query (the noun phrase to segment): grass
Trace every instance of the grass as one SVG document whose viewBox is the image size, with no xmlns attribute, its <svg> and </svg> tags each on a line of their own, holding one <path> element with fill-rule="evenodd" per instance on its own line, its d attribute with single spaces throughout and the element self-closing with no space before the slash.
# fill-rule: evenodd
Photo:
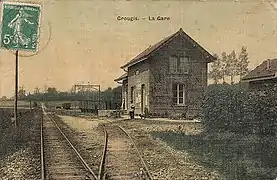
<svg viewBox="0 0 277 180">
<path fill-rule="evenodd" d="M 12 115 L 10 111 L 10 109 L 6 109 L 0 108 L 0 135 L 1 133 L 0 140 L 0 157 L 8 152 L 10 152 L 18 148 L 24 144 L 37 137 L 36 131 L 40 129 L 39 128 L 40 121 L 38 120 L 41 116 L 41 110 L 22 110 L 24 109 L 19 110 L 18 122 L 18 126 L 16 129 L 11 119 Z M 37 126 L 39 127 L 34 127 Z"/>
<path fill-rule="evenodd" d="M 72 105 L 77 104 L 77 102 L 67 101 L 46 101 L 45 104 L 47 107 L 51 107 L 62 106 L 63 103 L 72 103 Z M 12 100 L 10 101 L 6 100 L 4 101 L 0 101 L 0 108 L 3 107 L 14 107 L 14 101 Z M 18 103 L 18 107 L 29 107 L 30 105 L 30 101 L 25 101 L 19 100 Z"/>
<path fill-rule="evenodd" d="M 68 101 L 46 101 L 45 103 L 46 107 L 47 107 L 51 108 L 52 106 L 52 108 L 58 106 L 62 106 L 63 103 L 72 103 L 73 106 L 75 102 L 76 105 L 76 102 Z"/>
<path fill-rule="evenodd" d="M 277 150 L 276 146 L 277 142 L 272 138 L 263 138 L 262 144 L 261 139 L 254 135 L 244 136 L 231 133 L 227 133 L 208 135 L 203 134 L 195 135 L 187 135 L 180 133 L 166 132 L 168 133 L 160 133 L 156 132 L 152 135 L 159 138 L 168 144 L 178 150 L 185 151 L 189 153 L 200 163 L 205 167 L 215 169 L 222 173 L 226 178 L 231 180 L 240 179 L 246 180 L 250 179 L 257 180 L 264 180 L 276 178 L 277 166 Z M 261 144 L 266 145 L 261 151 Z"/>
<path fill-rule="evenodd" d="M 10 101 L 6 100 L 4 101 L 0 101 L 0 107 L 13 107 L 14 105 L 14 101 L 12 100 Z M 29 107 L 30 106 L 30 102 L 28 101 L 18 101 L 18 107 Z"/>
</svg>

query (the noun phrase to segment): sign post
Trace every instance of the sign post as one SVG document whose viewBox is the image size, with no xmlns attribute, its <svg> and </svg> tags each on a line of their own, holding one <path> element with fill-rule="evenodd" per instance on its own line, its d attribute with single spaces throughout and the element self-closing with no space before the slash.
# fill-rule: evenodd
<svg viewBox="0 0 277 180">
<path fill-rule="evenodd" d="M 17 119 L 17 112 L 18 90 L 18 62 L 19 50 L 26 51 L 35 52 L 37 51 L 38 43 L 39 28 L 41 12 L 41 6 L 37 4 L 17 3 L 4 2 L 2 5 L 1 42 L 1 48 L 12 50 L 16 50 L 15 57 L 16 55 L 15 70 L 15 105 L 14 110 L 15 126 L 17 127 L 18 124 Z"/>
</svg>

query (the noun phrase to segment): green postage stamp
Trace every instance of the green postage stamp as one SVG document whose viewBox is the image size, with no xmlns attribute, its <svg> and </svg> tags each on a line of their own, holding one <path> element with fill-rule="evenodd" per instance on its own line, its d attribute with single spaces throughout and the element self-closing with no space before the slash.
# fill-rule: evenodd
<svg viewBox="0 0 277 180">
<path fill-rule="evenodd" d="M 13 50 L 38 51 L 37 50 L 38 45 L 39 29 L 41 13 L 41 6 L 37 4 L 17 3 L 9 3 L 5 2 L 2 4 L 1 33 L 1 48 Z"/>
</svg>

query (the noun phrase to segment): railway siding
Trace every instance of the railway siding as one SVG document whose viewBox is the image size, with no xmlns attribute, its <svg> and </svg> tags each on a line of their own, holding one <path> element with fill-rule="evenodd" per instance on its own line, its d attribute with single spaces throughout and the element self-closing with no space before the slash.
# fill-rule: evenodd
<svg viewBox="0 0 277 180">
<path fill-rule="evenodd" d="M 110 122 L 105 119 L 86 119 L 78 117 L 64 116 L 59 116 L 61 121 L 57 121 L 63 129 L 67 129 L 66 131 L 75 135 L 78 148 L 81 152 L 83 151 L 84 157 L 87 157 L 89 163 L 92 168 L 95 172 L 98 170 L 98 177 L 103 179 L 109 179 L 112 175 L 112 179 L 120 178 L 127 179 L 142 179 L 142 177 L 146 177 L 148 174 L 147 169 L 141 160 L 135 145 L 132 143 L 134 143 L 126 133 L 119 126 L 111 124 Z M 103 153 L 103 149 L 106 141 L 108 144 L 106 153 Z M 107 133 L 107 140 L 104 139 L 105 135 L 105 129 Z M 103 165 L 99 162 L 104 159 Z M 89 151 L 90 153 L 84 153 Z M 104 158 L 103 155 L 107 155 Z"/>
<path fill-rule="evenodd" d="M 119 121 L 111 119 L 112 123 L 108 122 L 108 119 L 86 118 L 71 119 L 71 124 L 68 117 L 64 117 L 63 120 L 71 130 L 78 132 L 83 135 L 79 137 L 86 137 L 82 141 L 90 142 L 91 139 L 92 145 L 96 140 L 98 144 L 94 144 L 94 150 L 91 152 L 97 152 L 100 158 L 103 147 L 104 141 L 103 127 L 97 125 L 100 123 L 109 128 L 107 129 L 108 139 L 108 144 L 106 158 L 106 162 L 103 166 L 104 171 L 102 175 L 108 180 L 112 175 L 113 179 L 123 177 L 125 173 L 125 179 L 139 179 L 139 174 L 142 174 L 143 166 L 139 161 L 134 159 L 139 157 L 131 158 L 132 153 L 127 153 L 122 151 L 128 151 L 135 152 L 127 137 L 123 132 L 119 133 L 116 129 L 116 125 L 123 127 L 132 138 L 136 144 L 149 170 L 152 179 L 172 179 L 181 180 L 185 179 L 190 180 L 201 179 L 220 180 L 225 178 L 215 170 L 203 166 L 197 162 L 190 154 L 183 151 L 179 151 L 172 148 L 162 141 L 156 138 L 151 135 L 152 132 L 181 132 L 187 134 L 196 134 L 201 132 L 201 126 L 197 123 L 158 122 L 142 120 L 137 120 L 131 121 L 129 120 Z M 131 161 L 137 161 L 137 165 L 132 165 Z M 97 145 L 102 147 L 98 149 L 95 148 Z M 95 162 L 95 157 L 90 159 Z M 133 167 L 139 167 L 135 171 Z M 133 173 L 128 174 L 126 170 Z M 85 142 L 79 146 L 84 146 Z M 97 162 L 98 167 L 101 164 Z"/>
<path fill-rule="evenodd" d="M 159 139 L 156 138 L 151 135 L 152 132 L 167 132 L 169 131 L 180 132 L 188 134 L 194 134 L 199 132 L 201 128 L 199 124 L 185 123 L 166 123 L 148 122 L 144 120 L 136 120 L 134 121 L 125 121 L 116 123 L 125 128 L 132 137 L 137 145 L 144 159 L 147 163 L 153 179 L 157 180 L 161 179 L 192 180 L 200 180 L 204 179 L 211 180 L 220 180 L 225 178 L 216 171 L 202 166 L 191 157 L 190 154 L 176 150 L 170 147 L 165 143 Z"/>
<path fill-rule="evenodd" d="M 119 126 L 111 125 L 105 125 L 105 129 L 106 129 L 108 135 L 107 152 L 104 166 L 104 170 L 107 175 L 106 177 L 108 178 L 115 179 L 141 179 L 145 176 L 143 171 L 144 167 L 132 141 L 131 140 L 122 130 Z"/>
</svg>

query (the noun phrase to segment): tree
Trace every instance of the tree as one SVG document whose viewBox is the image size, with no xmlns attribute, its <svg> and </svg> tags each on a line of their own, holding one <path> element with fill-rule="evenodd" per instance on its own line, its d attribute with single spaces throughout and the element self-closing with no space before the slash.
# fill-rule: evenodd
<svg viewBox="0 0 277 180">
<path fill-rule="evenodd" d="M 77 93 L 75 91 L 75 85 L 73 85 L 70 90 L 69 93 L 73 94 Z"/>
<path fill-rule="evenodd" d="M 44 85 L 44 93 L 47 93 L 47 89 L 48 89 L 47 85 Z"/>
<path fill-rule="evenodd" d="M 25 96 L 26 90 L 25 91 L 24 86 L 20 86 L 19 89 L 18 94 L 18 98 L 21 99 L 25 97 L 26 95 Z"/>
<path fill-rule="evenodd" d="M 112 88 L 111 87 L 107 87 L 109 88 L 103 92 L 104 98 L 106 102 L 106 107 L 107 109 L 111 109 L 112 94 Z"/>
<path fill-rule="evenodd" d="M 122 86 L 118 86 L 118 87 L 113 88 L 113 101 L 115 105 L 116 110 L 117 109 L 120 108 L 122 101 Z"/>
<path fill-rule="evenodd" d="M 246 46 L 242 46 L 241 51 L 239 55 L 238 66 L 238 74 L 240 78 L 240 82 L 242 78 L 242 77 L 246 75 L 249 71 L 248 67 L 249 63 L 248 58 L 247 48 Z"/>
<path fill-rule="evenodd" d="M 222 64 L 220 59 L 218 55 L 216 54 L 214 54 L 214 57 L 217 59 L 212 63 L 211 67 L 212 69 L 209 73 L 209 78 L 211 78 L 214 82 L 214 84 L 218 84 L 219 80 L 222 78 L 221 67 Z"/>
<path fill-rule="evenodd" d="M 105 102 L 106 108 L 107 109 L 116 109 L 120 107 L 121 103 L 121 88 L 123 87 L 119 86 L 114 88 L 109 87 L 104 91 L 101 93 L 101 96 Z"/>
<path fill-rule="evenodd" d="M 5 101 L 6 100 L 8 99 L 7 96 L 2 96 L 1 100 Z"/>
<path fill-rule="evenodd" d="M 58 92 L 56 88 L 54 87 L 48 87 L 47 89 L 47 93 L 52 94 L 56 94 Z"/>
<path fill-rule="evenodd" d="M 238 70 L 238 59 L 237 59 L 235 51 L 234 50 L 228 55 L 227 55 L 226 68 L 226 75 L 230 76 L 231 84 L 234 84 L 234 78 L 237 74 Z"/>
<path fill-rule="evenodd" d="M 34 90 L 34 94 L 39 94 L 40 92 L 40 90 L 37 86 Z"/>
<path fill-rule="evenodd" d="M 220 70 L 223 82 L 224 84 L 225 82 L 225 75 L 229 74 L 228 73 L 228 60 L 226 52 L 222 52 L 221 57 L 222 55 L 221 61 L 222 65 L 221 63 L 221 70 Z"/>
</svg>

